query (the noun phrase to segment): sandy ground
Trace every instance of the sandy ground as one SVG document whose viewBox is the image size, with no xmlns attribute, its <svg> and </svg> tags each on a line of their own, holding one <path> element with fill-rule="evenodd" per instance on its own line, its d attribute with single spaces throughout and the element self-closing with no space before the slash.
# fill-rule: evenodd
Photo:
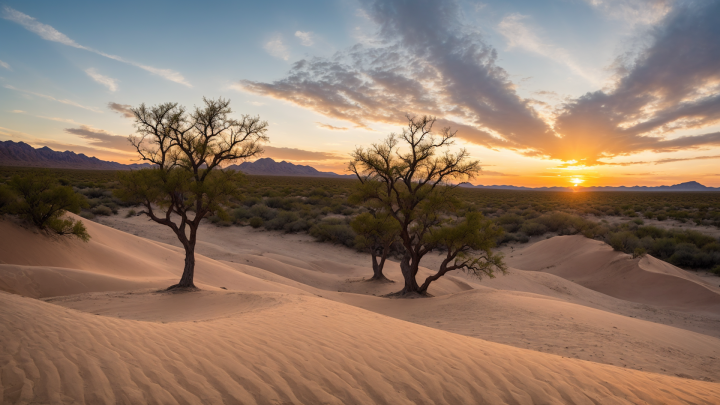
<svg viewBox="0 0 720 405">
<path fill-rule="evenodd" d="M 432 298 L 392 299 L 381 296 L 400 289 L 400 283 L 369 283 L 369 256 L 346 248 L 313 242 L 307 235 L 286 235 L 237 227 L 220 228 L 207 224 L 201 228 L 195 282 L 203 291 L 188 293 L 157 292 L 180 278 L 183 256 L 172 232 L 141 217 L 116 216 L 102 219 L 103 224 L 85 221 L 93 238 L 89 243 L 41 234 L 8 219 L 0 220 L 0 291 L 0 390 L 1 403 L 604 403 L 717 403 L 720 396 L 720 288 L 710 281 L 650 257 L 638 260 L 607 248 L 604 244 L 577 236 L 554 237 L 510 252 L 508 275 L 478 280 L 458 272 L 431 285 Z M 392 279 L 401 281 L 397 263 L 391 262 L 385 272 Z M 440 258 L 430 256 L 422 265 L 432 268 Z"/>
</svg>

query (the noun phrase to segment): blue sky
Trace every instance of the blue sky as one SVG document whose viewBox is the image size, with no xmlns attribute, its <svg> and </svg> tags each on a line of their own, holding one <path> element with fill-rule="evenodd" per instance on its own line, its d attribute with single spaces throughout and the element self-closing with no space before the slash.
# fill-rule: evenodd
<svg viewBox="0 0 720 405">
<path fill-rule="evenodd" d="M 259 115 L 271 123 L 266 156 L 341 172 L 353 147 L 367 145 L 400 128 L 405 113 L 436 115 L 441 123 L 460 129 L 458 147 L 465 147 L 484 164 L 484 175 L 474 183 L 531 185 L 602 184 L 661 184 L 692 180 L 720 186 L 716 157 L 720 157 L 720 77 L 717 29 L 702 29 L 720 18 L 720 7 L 713 1 L 633 0 L 457 1 L 343 0 L 303 2 L 93 2 L 7 1 L 0 7 L 0 138 L 126 162 L 135 158 L 124 138 L 133 133 L 132 121 L 122 113 L 127 106 L 175 101 L 189 107 L 199 104 L 203 96 L 231 98 L 235 113 Z"/>
</svg>

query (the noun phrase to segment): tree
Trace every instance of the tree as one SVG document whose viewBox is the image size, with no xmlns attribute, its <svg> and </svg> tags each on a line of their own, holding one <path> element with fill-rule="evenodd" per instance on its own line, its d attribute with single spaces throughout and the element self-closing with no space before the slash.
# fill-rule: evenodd
<svg viewBox="0 0 720 405">
<path fill-rule="evenodd" d="M 502 254 L 495 253 L 491 250 L 496 244 L 497 238 L 501 236 L 503 232 L 502 228 L 497 227 L 491 220 L 485 219 L 479 212 L 468 212 L 464 218 L 449 222 L 444 225 L 435 228 L 431 228 L 426 237 L 426 243 L 446 252 L 439 269 L 435 274 L 428 276 L 419 289 L 420 294 L 425 294 L 430 284 L 452 270 L 463 270 L 479 278 L 483 276 L 494 277 L 494 270 L 498 269 L 505 273 L 506 267 L 502 260 Z"/>
<path fill-rule="evenodd" d="M 126 201 L 142 204 L 146 210 L 141 212 L 154 221 L 172 229 L 185 250 L 185 263 L 180 282 L 167 289 L 194 289 L 195 248 L 198 229 L 202 219 L 213 214 L 226 215 L 222 207 L 239 194 L 239 184 L 242 179 L 242 173 L 223 170 L 221 165 L 259 155 L 262 151 L 261 143 L 269 140 L 266 135 L 268 124 L 257 117 L 243 116 L 239 119 L 231 118 L 230 101 L 222 99 L 212 100 L 203 98 L 204 106 L 195 108 L 191 113 L 176 103 L 166 103 L 151 107 L 141 106 L 132 109 L 138 134 L 129 138 L 142 160 L 150 162 L 154 167 L 123 173 L 119 176 L 120 186 L 116 191 L 116 195 Z"/>
<path fill-rule="evenodd" d="M 453 192 L 455 187 L 449 182 L 473 178 L 480 170 L 479 162 L 471 160 L 465 148 L 453 153 L 448 149 L 453 145 L 457 132 L 445 127 L 437 134 L 433 133 L 434 117 L 424 116 L 420 118 L 408 116 L 408 124 L 399 135 L 391 134 L 385 140 L 366 149 L 358 148 L 351 154 L 353 159 L 349 164 L 349 169 L 356 174 L 361 183 L 359 192 L 363 200 L 381 207 L 398 223 L 400 229 L 399 236 L 404 251 L 400 265 L 405 287 L 397 294 L 402 295 L 418 293 L 423 294 L 427 291 L 427 284 L 423 290 L 416 280 L 421 259 L 429 252 L 439 247 L 439 241 L 430 237 L 437 227 L 448 226 L 448 215 L 457 205 Z M 455 258 L 463 252 L 463 257 L 470 254 L 471 245 L 455 253 Z M 479 264 L 471 260 L 461 267 L 466 269 Z M 491 262 L 490 270 L 495 262 Z"/>
<path fill-rule="evenodd" d="M 385 211 L 375 211 L 371 212 L 366 212 L 358 215 L 351 221 L 350 225 L 357 235 L 355 241 L 357 248 L 370 251 L 372 258 L 373 276 L 368 281 L 380 280 L 389 281 L 383 273 L 384 264 L 390 252 L 392 246 L 398 239 L 400 228 L 397 222 Z"/>
<path fill-rule="evenodd" d="M 57 178 L 48 170 L 34 170 L 24 175 L 15 176 L 8 182 L 8 188 L 1 192 L 4 196 L 0 199 L 4 200 L 5 210 L 27 220 L 41 229 L 49 229 L 61 235 L 68 234 L 76 236 L 86 242 L 91 238 L 81 220 L 63 219 L 63 215 L 67 212 L 79 213 L 81 208 L 87 204 L 84 197 L 74 192 L 70 186 L 60 185 Z"/>
</svg>

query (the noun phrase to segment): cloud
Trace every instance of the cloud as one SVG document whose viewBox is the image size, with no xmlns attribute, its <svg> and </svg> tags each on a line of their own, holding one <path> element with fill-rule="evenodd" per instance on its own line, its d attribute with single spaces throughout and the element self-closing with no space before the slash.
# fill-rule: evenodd
<svg viewBox="0 0 720 405">
<path fill-rule="evenodd" d="M 480 174 L 483 176 L 498 177 L 516 177 L 520 175 L 514 174 L 510 174 L 494 171 L 490 171 L 482 170 Z"/>
<path fill-rule="evenodd" d="M 585 0 L 588 4 L 597 9 L 610 18 L 621 20 L 635 24 L 652 24 L 658 22 L 670 11 L 675 0 Z"/>
<path fill-rule="evenodd" d="M 43 39 L 54 42 L 95 53 L 102 56 L 140 68 L 149 72 L 160 76 L 168 80 L 190 87 L 192 87 L 180 73 L 167 69 L 157 68 L 130 61 L 115 55 L 108 54 L 92 48 L 81 45 L 49 25 L 41 23 L 34 18 L 12 8 L 4 5 L 3 9 L 2 18 L 18 23 L 26 29 L 38 35 Z"/>
<path fill-rule="evenodd" d="M 10 112 L 15 113 L 26 113 L 26 111 L 20 110 L 13 110 Z"/>
<path fill-rule="evenodd" d="M 349 129 L 350 128 L 344 127 L 339 127 L 324 123 L 318 122 L 315 123 L 319 125 L 318 126 L 325 129 L 334 130 L 344 131 Z"/>
<path fill-rule="evenodd" d="M 532 27 L 525 23 L 529 16 L 514 13 L 508 15 L 502 19 L 498 26 L 498 31 L 504 36 L 508 43 L 508 48 L 519 48 L 542 56 L 551 59 L 556 62 L 566 65 L 573 73 L 596 85 L 600 85 L 602 80 L 597 73 L 588 71 L 579 65 L 567 50 L 549 43 L 541 39 L 538 33 Z"/>
<path fill-rule="evenodd" d="M 555 128 L 561 137 L 558 141 L 547 145 L 543 152 L 556 159 L 582 161 L 586 164 L 596 164 L 598 159 L 647 151 L 666 152 L 720 145 L 720 132 L 672 137 L 674 133 L 683 130 L 697 130 L 720 123 L 720 40 L 720 23 L 720 2 L 700 0 L 692 3 L 680 3 L 652 32 L 652 42 L 626 69 L 613 90 L 589 93 L 565 105 L 558 114 Z"/>
<path fill-rule="evenodd" d="M 286 77 L 271 83 L 244 80 L 237 84 L 236 89 L 287 101 L 334 119 L 348 121 L 361 128 L 369 128 L 370 121 L 404 126 L 406 114 L 431 114 L 440 117 L 437 126 L 450 125 L 460 130 L 460 136 L 471 142 L 493 148 L 523 149 L 539 147 L 555 135 L 527 101 L 518 96 L 506 72 L 496 64 L 497 54 L 473 28 L 462 25 L 458 3 L 450 1 L 428 0 L 420 7 L 413 3 L 393 0 L 364 1 L 366 14 L 379 28 L 376 46 L 356 45 L 329 58 L 308 58 L 295 63 Z"/>
<path fill-rule="evenodd" d="M 686 158 L 671 158 L 663 159 L 653 162 L 655 164 L 663 164 L 684 161 L 705 160 L 720 159 L 720 155 L 715 155 L 711 156 L 702 156 Z"/>
<path fill-rule="evenodd" d="M 326 152 L 315 152 L 292 148 L 266 146 L 262 146 L 265 151 L 265 156 L 277 159 L 284 159 L 296 161 L 321 161 L 328 160 L 347 159 L 347 156 Z"/>
<path fill-rule="evenodd" d="M 289 52 L 287 48 L 282 41 L 282 37 L 278 34 L 277 36 L 265 43 L 264 48 L 269 54 L 275 57 L 285 60 L 289 60 Z"/>
<path fill-rule="evenodd" d="M 134 119 L 135 117 L 134 113 L 131 110 L 132 106 L 127 104 L 120 104 L 113 102 L 109 102 L 108 104 L 108 108 L 124 116 L 124 117 Z"/>
<path fill-rule="evenodd" d="M 111 134 L 103 130 L 94 128 L 86 125 L 82 125 L 78 128 L 66 128 L 65 131 L 70 134 L 77 135 L 90 142 L 92 146 L 123 151 L 134 151 L 134 149 L 126 136 L 120 136 Z"/>
<path fill-rule="evenodd" d="M 100 74 L 93 68 L 85 69 L 86 74 L 92 78 L 95 81 L 105 86 L 112 92 L 117 91 L 117 80 Z"/>
<path fill-rule="evenodd" d="M 0 67 L 2 67 L 8 70 L 12 71 L 12 70 L 9 64 L 1 60 L 0 61 Z"/>
<path fill-rule="evenodd" d="M 314 45 L 314 34 L 311 32 L 296 31 L 295 36 L 300 39 L 302 45 L 308 47 L 310 47 Z"/>
<path fill-rule="evenodd" d="M 54 97 L 47 95 L 39 93 L 29 91 L 16 88 L 10 85 L 5 85 L 4 87 L 9 89 L 28 94 L 43 98 L 49 100 L 54 101 L 65 104 L 70 105 L 90 111 L 99 113 L 103 112 L 96 108 L 92 107 L 84 106 L 71 100 L 65 99 L 58 99 Z"/>
</svg>

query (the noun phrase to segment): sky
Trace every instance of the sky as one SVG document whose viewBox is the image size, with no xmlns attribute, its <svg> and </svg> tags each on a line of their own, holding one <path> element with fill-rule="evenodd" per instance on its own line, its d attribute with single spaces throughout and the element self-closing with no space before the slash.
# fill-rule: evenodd
<svg viewBox="0 0 720 405">
<path fill-rule="evenodd" d="M 454 149 L 466 148 L 484 169 L 471 183 L 528 186 L 654 186 L 695 180 L 712 187 L 720 184 L 720 0 L 511 0 L 499 1 L 428 0 L 242 1 L 127 1 L 123 2 L 10 0 L 0 4 L 0 139 L 71 151 L 127 164 L 138 159 L 126 137 L 134 133 L 131 107 L 175 101 L 189 108 L 202 104 L 202 98 L 229 98 L 235 115 L 258 115 L 270 124 L 264 156 L 344 174 L 351 150 L 377 142 L 406 125 L 408 115 L 433 115 L 437 126 L 458 130 Z"/>
</svg>

